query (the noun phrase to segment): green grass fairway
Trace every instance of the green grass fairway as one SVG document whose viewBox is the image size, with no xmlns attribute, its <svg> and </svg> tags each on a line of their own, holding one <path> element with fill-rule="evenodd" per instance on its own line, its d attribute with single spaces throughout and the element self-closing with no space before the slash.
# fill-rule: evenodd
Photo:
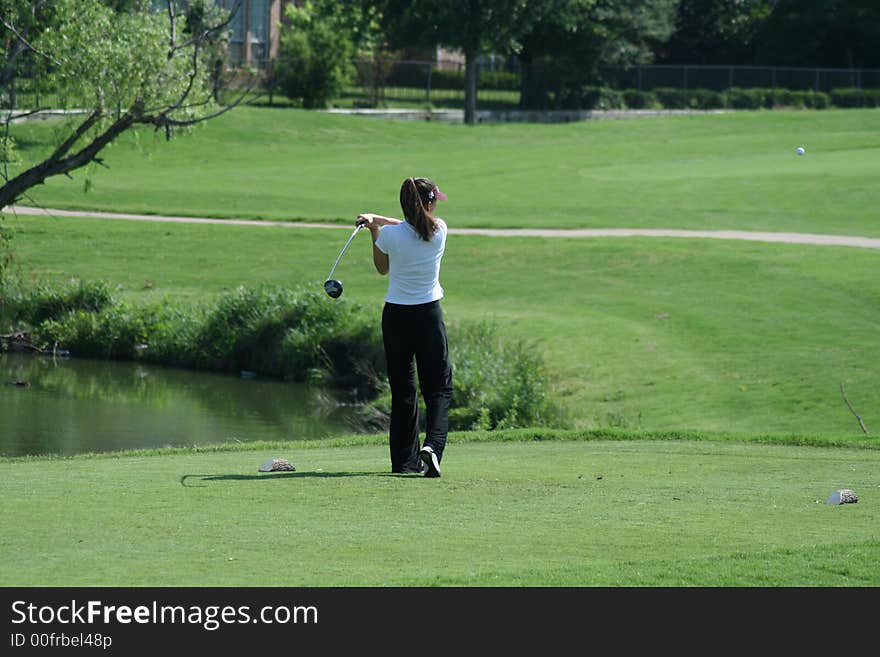
<svg viewBox="0 0 880 657">
<path fill-rule="evenodd" d="M 489 320 L 506 339 L 526 339 L 542 354 L 573 428 L 453 434 L 440 481 L 389 475 L 386 435 L 348 436 L 317 443 L 268 443 L 60 458 L 0 459 L 0 586 L 879 586 L 880 582 L 880 440 L 880 281 L 877 250 L 719 240 L 628 238 L 566 239 L 450 235 L 442 276 L 451 342 L 461 322 Z M 376 120 L 278 109 L 240 108 L 169 144 L 144 131 L 126 136 L 104 154 L 108 170 L 81 172 L 31 191 L 31 200 L 43 206 L 162 214 L 340 222 L 336 228 L 172 224 L 86 218 L 10 217 L 16 266 L 24 281 L 106 280 L 128 301 L 205 301 L 236 285 L 320 286 L 361 210 L 397 215 L 399 182 L 411 174 L 433 176 L 450 196 L 441 213 L 451 226 L 729 229 L 879 236 L 880 111 L 754 112 L 554 125 L 450 125 Z M 359 236 L 335 272 L 346 293 L 333 303 L 359 303 L 379 316 L 387 280 L 372 270 L 369 239 Z M 26 159 L 40 156 L 53 123 L 14 126 L 19 151 Z M 259 463 L 279 455 L 296 464 L 296 473 L 258 474 Z M 860 503 L 830 507 L 823 500 L 839 487 L 856 490 Z M 841 384 L 872 433 L 865 436 L 841 395 Z"/>
<path fill-rule="evenodd" d="M 447 294 L 443 305 L 451 327 L 462 320 L 493 320 L 505 336 L 532 340 L 544 356 L 576 427 L 612 426 L 633 429 L 689 429 L 746 433 L 822 433 L 858 435 L 862 432 L 840 393 L 840 384 L 871 430 L 880 430 L 880 372 L 870 364 L 880 362 L 880 277 L 876 276 L 878 252 L 867 249 L 683 239 L 628 238 L 570 239 L 505 238 L 451 235 L 441 278 Z M 350 231 L 264 226 L 178 225 L 110 220 L 22 217 L 10 222 L 16 229 L 15 246 L 25 274 L 58 281 L 71 277 L 107 280 L 122 287 L 120 293 L 138 302 L 178 296 L 197 302 L 240 284 L 320 285 Z M 346 293 L 338 302 L 353 302 L 375 308 L 378 323 L 386 280 L 372 270 L 368 236 L 360 234 L 336 269 Z"/>
<path fill-rule="evenodd" d="M 170 143 L 148 130 L 125 135 L 103 154 L 108 169 L 93 167 L 90 192 L 84 194 L 86 171 L 75 173 L 73 181 L 62 176 L 31 192 L 32 199 L 43 206 L 199 216 L 352 221 L 358 212 L 371 211 L 397 215 L 399 183 L 410 174 L 432 176 L 451 197 L 443 214 L 453 226 L 527 227 L 602 227 L 764 230 L 880 236 L 876 182 L 880 177 L 880 110 L 771 111 L 586 122 L 559 125 L 505 124 L 470 126 L 338 116 L 289 109 L 239 108 Z M 44 142 L 53 123 L 14 126 L 19 150 L 28 159 L 47 152 Z M 807 148 L 805 157 L 794 154 L 798 145 Z"/>
<path fill-rule="evenodd" d="M 880 585 L 880 512 L 877 505 L 880 452 L 862 449 L 683 441 L 558 440 L 521 442 L 507 442 L 455 442 L 449 445 L 442 480 L 387 474 L 387 447 L 378 440 L 361 440 L 344 447 L 278 444 L 257 449 L 51 460 L 0 461 L 0 492 L 6 501 L 0 514 L 4 531 L 0 537 L 3 586 L 875 586 Z M 297 473 L 257 473 L 257 467 L 266 458 L 284 455 L 297 466 Z M 862 494 L 858 504 L 826 506 L 825 497 L 842 486 Z"/>
</svg>

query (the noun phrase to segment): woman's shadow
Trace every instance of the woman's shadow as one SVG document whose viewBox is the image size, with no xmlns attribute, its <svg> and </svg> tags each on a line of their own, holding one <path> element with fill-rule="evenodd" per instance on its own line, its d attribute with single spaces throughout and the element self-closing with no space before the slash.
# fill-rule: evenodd
<svg viewBox="0 0 880 657">
<path fill-rule="evenodd" d="M 328 478 L 351 477 L 412 477 L 412 474 L 402 474 L 398 473 L 358 471 L 350 472 L 346 471 L 340 472 L 324 472 L 320 471 L 306 472 L 287 471 L 252 475 L 248 474 L 183 474 L 180 479 L 180 484 L 185 487 L 200 487 L 204 486 L 197 483 L 189 483 L 187 479 L 195 479 L 202 482 L 213 481 L 276 481 L 285 479 L 304 478 Z"/>
</svg>

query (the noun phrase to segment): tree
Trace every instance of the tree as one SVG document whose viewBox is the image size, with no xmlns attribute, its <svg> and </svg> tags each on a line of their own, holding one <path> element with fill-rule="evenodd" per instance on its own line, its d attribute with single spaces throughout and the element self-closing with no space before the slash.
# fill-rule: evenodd
<svg viewBox="0 0 880 657">
<path fill-rule="evenodd" d="M 521 74 L 520 91 L 520 107 L 524 109 L 537 109 L 546 105 L 547 80 L 538 74 L 535 68 L 544 57 L 563 52 L 568 49 L 564 44 L 578 37 L 578 32 L 588 20 L 590 10 L 595 4 L 597 0 L 526 0 L 521 9 L 516 31 L 511 38 L 509 48 L 519 61 Z"/>
<path fill-rule="evenodd" d="M 349 0 L 342 2 L 335 0 L 311 0 L 317 13 L 321 16 L 332 21 L 339 29 L 345 32 L 356 54 L 371 54 L 373 51 L 383 49 L 385 38 L 380 29 L 381 9 L 381 3 L 374 0 Z"/>
<path fill-rule="evenodd" d="M 590 13 L 592 29 L 587 32 L 593 37 L 585 40 L 583 51 L 591 54 L 594 70 L 601 66 L 628 66 L 652 61 L 657 48 L 669 38 L 674 28 L 675 10 L 679 0 L 598 0 Z"/>
<path fill-rule="evenodd" d="M 603 66 L 625 66 L 652 61 L 654 50 L 672 34 L 675 8 L 678 0 L 526 0 L 521 6 L 519 28 L 513 32 L 512 49 L 520 61 L 523 72 L 523 93 L 521 103 L 523 107 L 540 107 L 546 104 L 549 87 L 555 87 L 557 94 L 590 82 L 597 83 Z M 542 74 L 547 79 L 539 81 L 533 67 L 539 59 L 544 64 Z"/>
<path fill-rule="evenodd" d="M 748 64 L 754 63 L 755 36 L 770 13 L 772 0 L 680 0 L 675 21 L 675 31 L 662 49 L 661 59 L 664 63 L 677 64 L 698 64 L 715 65 Z"/>
<path fill-rule="evenodd" d="M 385 0 L 382 4 L 382 23 L 392 47 L 399 48 L 418 45 L 427 46 L 443 45 L 462 50 L 465 56 L 465 124 L 475 123 L 476 109 L 477 65 L 479 55 L 495 50 L 506 50 L 524 0 L 446 0 L 442 2 L 423 0 Z"/>
<path fill-rule="evenodd" d="M 880 68 L 880 4 L 875 0 L 775 0 L 772 12 L 757 38 L 757 62 L 768 65 L 817 66 L 858 68 Z"/>
<path fill-rule="evenodd" d="M 140 0 L 109 4 L 98 0 L 55 0 L 45 5 L 46 14 L 27 35 L 19 27 L 31 4 L 28 0 L 3 0 L 12 10 L 2 16 L 3 28 L 44 68 L 40 79 L 79 111 L 60 134 L 49 157 L 11 177 L 4 161 L 0 191 L 0 209 L 12 204 L 50 177 L 71 172 L 93 162 L 101 163 L 100 152 L 122 133 L 137 125 L 150 125 L 170 138 L 175 131 L 215 117 L 242 101 L 244 93 L 229 105 L 219 106 L 216 101 L 216 61 L 231 16 L 217 7 L 211 0 L 168 0 L 160 10 L 152 7 L 158 3 Z M 4 120 L 3 151 L 9 153 L 9 125 L 26 112 L 9 112 Z M 27 114 L 41 109 L 32 107 Z"/>
<path fill-rule="evenodd" d="M 351 16 L 325 2 L 314 4 L 307 1 L 301 8 L 290 4 L 286 9 L 288 24 L 282 26 L 278 61 L 275 67 L 275 77 L 281 91 L 290 98 L 300 100 L 305 108 L 325 108 L 330 100 L 339 96 L 353 72 L 351 60 L 354 53 L 353 27 L 345 22 Z"/>
</svg>

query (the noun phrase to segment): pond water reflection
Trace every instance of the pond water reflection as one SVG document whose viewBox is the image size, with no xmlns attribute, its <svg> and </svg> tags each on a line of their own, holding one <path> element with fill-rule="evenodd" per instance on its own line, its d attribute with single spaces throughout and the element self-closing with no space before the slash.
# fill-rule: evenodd
<svg viewBox="0 0 880 657">
<path fill-rule="evenodd" d="M 205 445 L 234 441 L 319 439 L 358 431 L 358 409 L 335 404 L 325 395 L 302 384 L 161 367 L 137 363 L 55 358 L 12 353 L 0 353 L 0 454 L 7 456 L 50 453 L 69 454 L 167 446 Z"/>
</svg>

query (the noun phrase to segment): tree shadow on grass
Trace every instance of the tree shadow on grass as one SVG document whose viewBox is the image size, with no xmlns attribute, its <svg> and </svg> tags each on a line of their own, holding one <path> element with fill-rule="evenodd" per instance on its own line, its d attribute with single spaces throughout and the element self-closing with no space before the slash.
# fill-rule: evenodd
<svg viewBox="0 0 880 657">
<path fill-rule="evenodd" d="M 184 487 L 204 487 L 204 485 L 187 483 L 187 479 L 193 478 L 202 481 L 275 481 L 282 479 L 307 478 L 369 477 L 412 477 L 421 475 L 411 474 L 380 472 L 354 471 L 332 472 L 306 472 L 286 471 L 251 475 L 239 474 L 186 474 L 181 477 L 180 484 Z"/>
</svg>

